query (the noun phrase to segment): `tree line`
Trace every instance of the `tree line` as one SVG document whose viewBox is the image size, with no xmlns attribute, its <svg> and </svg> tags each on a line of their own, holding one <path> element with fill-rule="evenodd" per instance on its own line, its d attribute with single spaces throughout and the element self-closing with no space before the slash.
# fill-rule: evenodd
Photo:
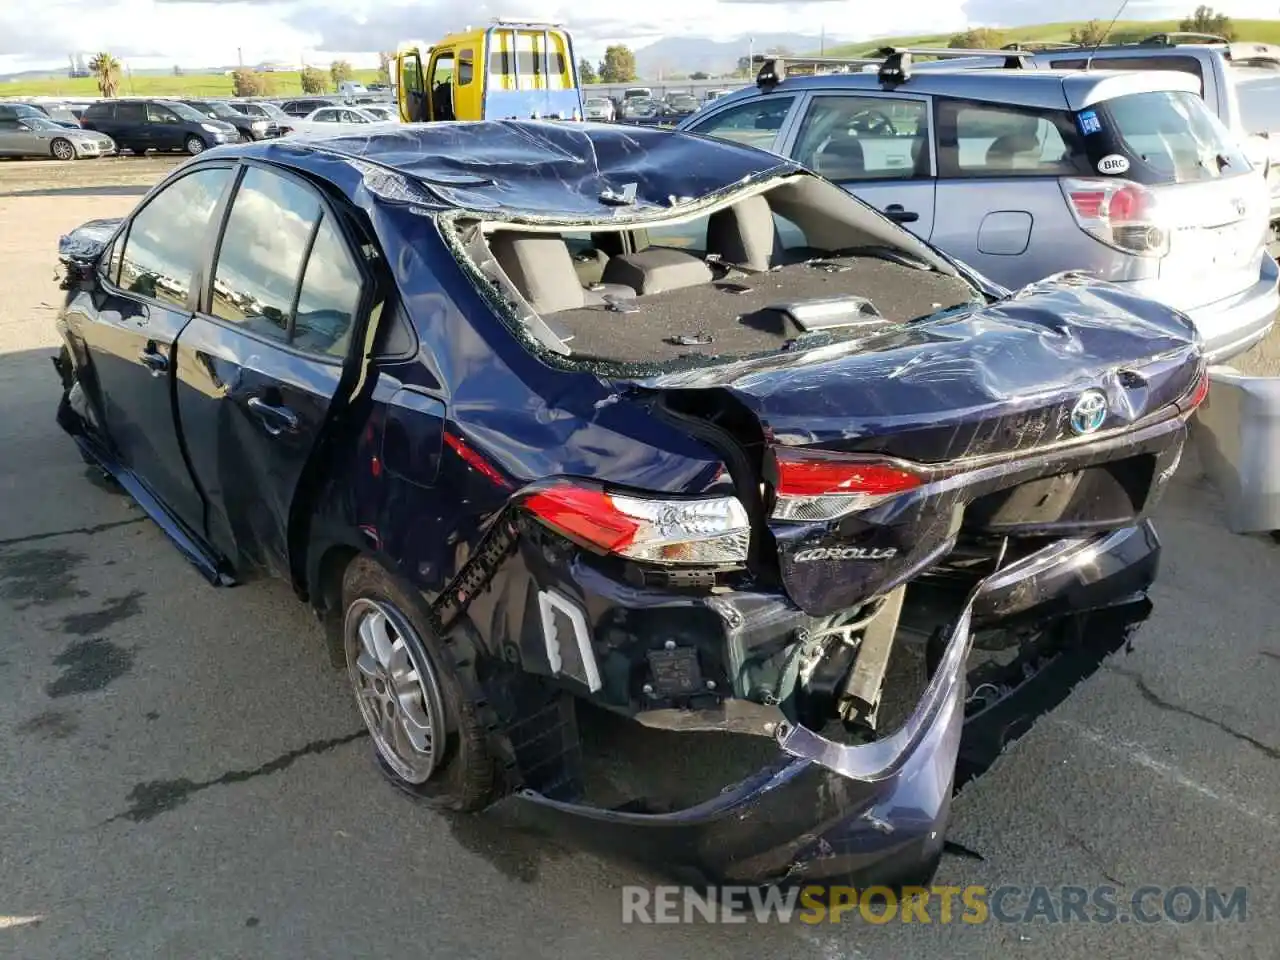
<svg viewBox="0 0 1280 960">
<path fill-rule="evenodd" d="M 1236 28 L 1228 15 L 1215 11 L 1211 6 L 1199 5 L 1194 12 L 1180 21 L 1179 31 L 1219 36 L 1230 42 L 1238 39 Z M 948 47 L 954 49 L 998 49 L 1014 40 L 999 28 L 977 27 L 952 35 L 948 42 Z M 1087 47 L 1101 45 L 1108 37 L 1109 24 L 1093 19 L 1070 30 L 1069 43 Z M 1117 40 L 1138 39 L 1118 35 L 1111 38 Z"/>
<path fill-rule="evenodd" d="M 623 43 L 607 46 L 603 59 L 594 64 L 584 57 L 579 61 L 578 70 L 581 83 L 625 83 L 638 79 L 634 52 Z M 1239 37 L 1230 17 L 1206 5 L 1200 5 L 1179 23 L 1180 31 L 1215 35 L 1232 42 Z M 355 76 L 351 64 L 344 60 L 334 60 L 326 70 L 306 65 L 300 72 L 301 87 L 305 94 L 323 94 Z M 89 69 L 103 97 L 114 97 L 118 94 L 122 66 L 118 58 L 103 50 L 89 61 Z M 975 27 L 951 36 L 947 46 L 953 49 L 997 49 L 1011 41 L 1003 30 L 987 27 Z M 274 93 L 275 74 L 248 68 L 240 68 L 232 72 L 233 96 L 268 96 Z M 1108 38 L 1109 24 L 1093 19 L 1071 30 L 1069 42 L 1083 46 L 1099 45 Z M 391 74 L 394 53 L 379 52 L 379 79 L 389 86 L 393 81 Z M 709 79 L 708 73 L 699 71 L 688 75 L 689 80 Z M 751 66 L 739 61 L 739 74 Z M 175 75 L 181 75 L 180 68 L 174 67 Z"/>
</svg>

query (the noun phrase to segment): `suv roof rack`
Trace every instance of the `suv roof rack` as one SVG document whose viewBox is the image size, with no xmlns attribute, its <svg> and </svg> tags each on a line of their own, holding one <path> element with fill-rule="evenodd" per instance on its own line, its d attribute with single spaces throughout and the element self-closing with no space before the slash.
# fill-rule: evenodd
<svg viewBox="0 0 1280 960">
<path fill-rule="evenodd" d="M 1062 41 L 1015 41 L 1001 46 L 1001 51 L 1018 51 L 1037 52 L 1055 50 L 1073 50 L 1082 48 L 1082 44 Z"/>
<path fill-rule="evenodd" d="M 1026 66 L 1026 58 L 1035 52 L 1024 49 L 999 49 L 886 46 L 878 50 L 876 57 L 849 58 L 803 57 L 788 57 L 776 54 L 756 54 L 752 62 L 763 64 L 756 77 L 757 87 L 767 92 L 785 80 L 789 65 L 817 68 L 821 66 L 837 66 L 842 67 L 879 65 L 878 76 L 882 84 L 897 85 L 910 80 L 912 57 L 917 55 L 945 59 L 976 57 L 998 57 L 1003 59 L 1005 68 L 1016 69 Z"/>
<path fill-rule="evenodd" d="M 1228 44 L 1229 42 L 1225 37 L 1213 34 L 1193 32 L 1164 32 L 1150 35 L 1137 42 L 1137 46 L 1176 46 L 1183 43 L 1202 44 Z"/>
<path fill-rule="evenodd" d="M 562 29 L 566 24 L 562 22 L 539 21 L 517 18 L 499 17 L 491 18 L 490 25 L 500 27 L 521 27 L 543 29 Z"/>
</svg>

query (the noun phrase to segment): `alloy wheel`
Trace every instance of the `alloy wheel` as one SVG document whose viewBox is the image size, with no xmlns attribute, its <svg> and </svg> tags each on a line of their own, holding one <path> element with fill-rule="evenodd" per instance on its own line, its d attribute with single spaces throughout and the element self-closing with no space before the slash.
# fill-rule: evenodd
<svg viewBox="0 0 1280 960">
<path fill-rule="evenodd" d="M 437 769 L 445 743 L 443 700 L 434 668 L 416 632 L 401 613 L 385 602 L 362 598 L 350 605 L 344 623 L 344 643 L 349 675 L 361 713 L 382 759 L 400 779 L 412 784 L 425 783 Z"/>
</svg>

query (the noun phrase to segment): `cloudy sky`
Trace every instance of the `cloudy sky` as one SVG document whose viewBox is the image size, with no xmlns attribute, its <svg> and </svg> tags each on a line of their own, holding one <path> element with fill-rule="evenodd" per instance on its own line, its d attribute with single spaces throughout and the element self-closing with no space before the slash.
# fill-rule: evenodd
<svg viewBox="0 0 1280 960">
<path fill-rule="evenodd" d="M 0 0 L 0 73 L 64 65 L 70 52 L 108 49 L 135 68 L 234 64 L 240 47 L 246 64 L 269 60 L 326 62 L 338 55 L 376 65 L 376 57 L 355 54 L 393 48 L 400 39 L 432 39 L 439 34 L 500 15 L 547 18 L 566 22 L 574 31 L 578 52 L 596 59 L 610 41 L 640 46 L 663 35 L 704 36 L 728 39 L 756 32 L 800 32 L 854 39 L 892 34 L 963 28 L 967 24 L 1012 24 L 1113 15 L 1117 0 L 921 0 L 898 4 L 852 0 L 783 3 L 778 0 L 618 0 L 612 5 L 555 0 L 261 0 Z M 1130 0 L 1124 16 L 1139 19 L 1184 15 L 1197 0 Z M 1232 0 L 1221 8 L 1237 18 L 1278 16 L 1280 0 Z"/>
</svg>

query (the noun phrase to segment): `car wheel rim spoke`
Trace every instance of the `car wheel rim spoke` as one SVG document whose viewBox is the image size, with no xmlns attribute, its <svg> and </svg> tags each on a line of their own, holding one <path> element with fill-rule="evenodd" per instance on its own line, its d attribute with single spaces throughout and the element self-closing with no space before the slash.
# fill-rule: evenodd
<svg viewBox="0 0 1280 960">
<path fill-rule="evenodd" d="M 371 601 L 359 601 L 362 607 L 349 615 L 346 637 L 348 669 L 362 715 L 386 764 L 399 778 L 414 784 L 427 781 L 437 766 L 443 704 L 435 674 L 418 638 L 398 614 Z"/>
</svg>

